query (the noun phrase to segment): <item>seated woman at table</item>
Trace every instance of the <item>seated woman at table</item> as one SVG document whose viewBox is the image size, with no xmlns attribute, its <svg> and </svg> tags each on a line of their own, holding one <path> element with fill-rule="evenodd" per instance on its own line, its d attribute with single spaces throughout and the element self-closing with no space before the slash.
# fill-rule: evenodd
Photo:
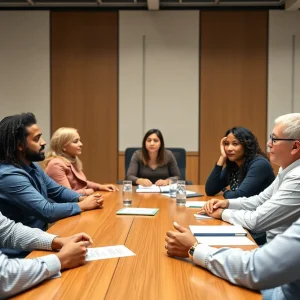
<svg viewBox="0 0 300 300">
<path fill-rule="evenodd" d="M 205 189 L 207 196 L 212 196 L 222 191 L 224 198 L 229 199 L 241 197 L 245 196 L 246 197 L 257 195 L 271 184 L 275 178 L 273 170 L 267 157 L 262 151 L 259 146 L 257 139 L 249 129 L 242 127 L 233 127 L 226 132 L 225 137 L 221 139 L 220 146 L 220 150 L 221 154 L 214 168 L 206 181 Z M 228 185 L 231 189 L 226 189 Z"/>
<path fill-rule="evenodd" d="M 164 140 L 161 131 L 157 129 L 150 129 L 145 135 L 143 139 L 142 146 L 142 150 L 137 150 L 133 155 L 131 159 L 126 178 L 127 180 L 131 180 L 133 184 L 145 186 L 150 186 L 154 184 L 158 186 L 164 186 L 169 184 L 169 177 L 175 177 L 180 178 L 180 172 L 175 158 L 173 154 L 170 150 L 166 150 L 164 144 Z"/>
<path fill-rule="evenodd" d="M 55 131 L 50 141 L 50 148 L 45 161 L 46 167 L 45 172 L 54 180 L 59 184 L 87 196 L 98 190 L 107 191 L 114 191 L 118 190 L 113 184 L 101 184 L 88 181 L 82 170 L 82 163 L 77 156 L 81 154 L 82 143 L 79 135 L 76 129 L 63 127 Z"/>
</svg>

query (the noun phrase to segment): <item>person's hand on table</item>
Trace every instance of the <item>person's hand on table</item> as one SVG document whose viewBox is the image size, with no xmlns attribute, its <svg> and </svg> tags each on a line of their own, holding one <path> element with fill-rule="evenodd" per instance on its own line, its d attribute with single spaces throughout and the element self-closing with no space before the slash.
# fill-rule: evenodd
<svg viewBox="0 0 300 300">
<path fill-rule="evenodd" d="M 101 194 L 100 193 L 94 194 L 93 194 L 84 198 L 84 199 L 77 203 L 82 211 L 90 210 L 100 208 L 104 207 L 103 206 L 104 200 Z"/>
<path fill-rule="evenodd" d="M 98 190 L 107 191 L 113 192 L 118 191 L 120 190 L 117 187 L 112 184 L 100 184 L 99 183 Z"/>
<path fill-rule="evenodd" d="M 169 180 L 168 179 L 164 180 L 160 179 L 161 180 L 157 180 L 155 183 L 156 186 L 165 186 L 169 184 Z"/>
<path fill-rule="evenodd" d="M 216 219 L 221 219 L 222 213 L 224 210 L 223 208 L 219 208 L 215 210 L 211 213 L 210 213 L 203 208 L 201 208 L 197 213 L 197 214 L 202 215 L 206 215 Z"/>
<path fill-rule="evenodd" d="M 85 233 L 77 233 L 77 234 L 67 237 L 60 237 L 58 236 L 53 239 L 51 247 L 54 250 L 58 250 L 62 248 L 63 246 L 72 241 L 73 241 L 74 238 L 80 237 L 80 240 L 89 242 L 91 245 L 93 242 L 93 241 L 91 237 Z"/>
<path fill-rule="evenodd" d="M 168 231 L 166 234 L 165 242 L 166 240 L 165 249 L 167 250 L 167 254 L 170 256 L 185 257 L 189 257 L 188 252 L 190 248 L 194 245 L 197 240 L 189 229 L 182 226 L 175 222 L 174 222 L 173 226 L 176 231 Z"/>
<path fill-rule="evenodd" d="M 212 198 L 212 199 L 207 201 L 203 207 L 202 210 L 204 210 L 206 214 L 207 213 L 211 213 L 215 210 L 219 208 L 221 208 L 225 209 L 229 207 L 229 201 L 227 200 L 223 200 Z"/>
<path fill-rule="evenodd" d="M 139 185 L 144 186 L 151 186 L 152 184 L 152 182 L 148 179 L 140 178 L 135 182 Z"/>
<path fill-rule="evenodd" d="M 91 245 L 90 241 L 91 239 L 85 234 L 80 234 L 70 237 L 68 241 L 64 244 L 59 252 L 55 254 L 59 259 L 61 264 L 61 269 L 66 269 L 78 267 L 86 262 L 86 258 L 87 248 Z"/>
</svg>

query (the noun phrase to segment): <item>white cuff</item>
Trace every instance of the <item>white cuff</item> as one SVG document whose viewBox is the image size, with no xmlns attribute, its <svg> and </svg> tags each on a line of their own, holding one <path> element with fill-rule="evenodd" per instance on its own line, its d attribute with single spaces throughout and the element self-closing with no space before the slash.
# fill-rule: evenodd
<svg viewBox="0 0 300 300">
<path fill-rule="evenodd" d="M 47 265 L 47 269 L 49 273 L 49 277 L 50 277 L 58 273 L 61 269 L 61 264 L 59 259 L 55 254 L 51 254 L 49 255 L 43 256 L 39 258 L 38 259 L 42 261 Z"/>
<path fill-rule="evenodd" d="M 241 203 L 242 197 L 234 199 L 230 199 L 228 200 L 229 202 L 229 207 L 227 208 L 232 209 L 241 209 L 241 205 L 242 207 Z"/>
<path fill-rule="evenodd" d="M 204 268 L 206 268 L 206 260 L 208 256 L 216 252 L 218 249 L 209 246 L 205 244 L 198 244 L 194 251 L 193 257 L 193 261 L 198 265 Z"/>
<path fill-rule="evenodd" d="M 227 222 L 231 223 L 232 215 L 234 210 L 230 209 L 224 209 L 222 213 L 222 220 Z"/>
</svg>

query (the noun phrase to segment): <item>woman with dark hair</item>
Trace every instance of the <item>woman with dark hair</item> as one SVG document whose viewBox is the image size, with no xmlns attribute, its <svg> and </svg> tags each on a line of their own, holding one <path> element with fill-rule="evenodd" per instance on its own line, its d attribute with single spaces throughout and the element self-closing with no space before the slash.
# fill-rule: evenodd
<svg viewBox="0 0 300 300">
<path fill-rule="evenodd" d="M 242 127 L 233 127 L 226 132 L 225 137 L 221 139 L 220 146 L 221 155 L 207 181 L 205 187 L 206 193 L 208 196 L 212 196 L 222 191 L 224 198 L 228 199 L 242 197 L 249 197 L 258 194 L 270 185 L 274 181 L 275 177 L 272 167 L 266 156 L 262 151 L 255 136 L 253 134 L 249 129 Z M 226 189 L 229 185 L 230 189 Z"/>
<path fill-rule="evenodd" d="M 133 184 L 145 186 L 150 186 L 154 184 L 158 186 L 164 186 L 169 184 L 169 177 L 175 177 L 180 178 L 180 174 L 178 166 L 175 158 L 171 151 L 165 149 L 163 136 L 159 129 L 150 129 L 145 135 L 143 139 L 142 146 L 142 150 L 137 150 L 133 155 L 131 159 L 126 178 L 127 180 L 131 180 Z"/>
</svg>

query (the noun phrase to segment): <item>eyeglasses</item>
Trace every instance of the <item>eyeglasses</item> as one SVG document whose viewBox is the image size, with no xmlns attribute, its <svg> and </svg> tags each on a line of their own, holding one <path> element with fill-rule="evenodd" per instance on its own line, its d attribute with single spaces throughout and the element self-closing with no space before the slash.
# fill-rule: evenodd
<svg viewBox="0 0 300 300">
<path fill-rule="evenodd" d="M 270 137 L 270 141 L 271 139 L 272 144 L 276 143 L 276 141 L 297 141 L 298 139 L 283 138 L 278 138 L 274 137 L 271 133 Z"/>
</svg>

